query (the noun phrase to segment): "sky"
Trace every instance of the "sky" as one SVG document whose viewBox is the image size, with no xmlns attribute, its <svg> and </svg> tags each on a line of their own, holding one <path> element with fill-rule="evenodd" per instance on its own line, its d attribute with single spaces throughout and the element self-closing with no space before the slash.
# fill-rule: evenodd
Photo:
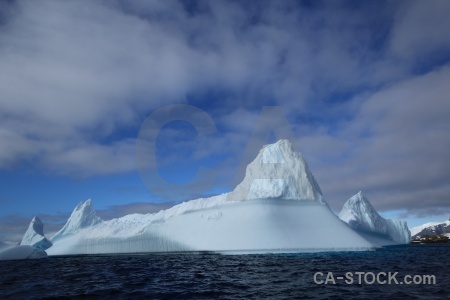
<svg viewBox="0 0 450 300">
<path fill-rule="evenodd" d="M 73 208 L 81 201 L 91 199 L 100 217 L 108 219 L 132 213 L 150 213 L 187 200 L 231 191 L 244 175 L 245 169 L 263 145 L 289 136 L 307 162 L 331 208 L 338 213 L 346 200 L 361 190 L 382 216 L 406 220 L 410 227 L 431 221 L 443 221 L 450 217 L 450 60 L 450 2 L 442 0 L 414 1 L 87 1 L 0 1 L 0 241 L 19 242 L 33 216 L 38 215 L 45 224 L 44 230 L 49 237 L 62 227 Z"/>
</svg>

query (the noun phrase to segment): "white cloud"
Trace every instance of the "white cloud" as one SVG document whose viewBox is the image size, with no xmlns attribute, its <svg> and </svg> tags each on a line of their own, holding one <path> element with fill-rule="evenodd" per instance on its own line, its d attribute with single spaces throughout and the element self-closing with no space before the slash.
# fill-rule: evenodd
<svg viewBox="0 0 450 300">
<path fill-rule="evenodd" d="M 192 157 L 199 160 L 214 156 L 222 156 L 224 173 L 230 171 L 240 157 L 263 105 L 280 105 L 286 110 L 291 121 L 318 118 L 318 123 L 296 124 L 294 128 L 306 157 L 314 168 L 325 193 L 340 202 L 361 188 L 376 192 L 387 201 L 380 207 L 385 209 L 411 205 L 396 194 L 403 193 L 418 201 L 419 189 L 435 185 L 442 190 L 449 169 L 445 156 L 448 145 L 448 68 L 417 77 L 409 72 L 420 58 L 421 62 L 437 51 L 448 51 L 449 39 L 446 31 L 448 4 L 436 1 L 376 4 L 367 3 L 360 8 L 353 8 L 334 2 L 318 3 L 316 8 L 299 7 L 293 2 L 270 1 L 248 6 L 243 3 L 224 1 L 201 2 L 199 8 L 189 12 L 179 1 L 140 1 L 126 2 L 78 1 L 72 2 L 23 0 L 12 4 L 3 4 L 0 33 L 0 168 L 10 168 L 23 161 L 59 174 L 83 176 L 128 172 L 135 169 L 134 143 L 140 124 L 151 111 L 165 104 L 185 102 L 205 108 L 213 117 L 222 131 L 215 135 L 198 139 L 199 145 Z M 354 99 L 332 100 L 336 93 L 355 95 Z M 423 181 L 416 175 L 422 171 Z"/>
<path fill-rule="evenodd" d="M 425 55 L 441 55 L 447 53 L 450 49 L 450 37 L 445 28 L 449 28 L 450 24 L 450 20 L 448 16 L 450 12 L 450 2 L 439 0 L 422 1 L 418 0 L 404 2 L 404 6 L 399 11 L 397 21 L 391 37 L 391 51 L 397 55 L 397 58 L 420 61 L 421 63 L 423 59 L 430 59 Z"/>
<path fill-rule="evenodd" d="M 314 153 L 330 165 L 317 163 L 319 180 L 324 190 L 336 201 L 334 206 L 337 210 L 347 198 L 361 189 L 371 193 L 380 209 L 425 209 L 438 206 L 449 207 L 448 196 L 441 191 L 448 188 L 450 164 L 447 158 L 450 145 L 450 118 L 450 102 L 449 96 L 450 67 L 445 67 L 425 75 L 398 83 L 374 94 L 365 101 L 355 119 L 335 137 L 325 135 L 313 136 L 304 143 L 309 153 Z M 331 162 L 333 157 L 338 157 L 335 163 Z M 314 140 L 319 141 L 319 146 L 315 145 Z M 335 152 L 329 150 L 329 144 Z M 322 146 L 326 150 L 319 150 Z"/>
<path fill-rule="evenodd" d="M 57 174 L 77 176 L 85 176 L 109 174 L 122 173 L 133 171 L 136 169 L 135 162 L 135 139 L 124 139 L 107 146 L 96 144 L 81 144 L 73 145 L 69 148 L 63 148 L 68 145 L 63 145 L 61 148 L 53 149 L 42 163 L 45 166 Z"/>
</svg>

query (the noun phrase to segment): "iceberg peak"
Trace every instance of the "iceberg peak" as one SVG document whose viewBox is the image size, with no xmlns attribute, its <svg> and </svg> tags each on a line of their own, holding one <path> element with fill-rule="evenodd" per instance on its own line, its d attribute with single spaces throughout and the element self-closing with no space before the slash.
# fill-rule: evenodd
<svg viewBox="0 0 450 300">
<path fill-rule="evenodd" d="M 29 245 L 42 250 L 45 250 L 52 246 L 52 243 L 45 237 L 43 229 L 43 224 L 41 220 L 36 216 L 35 216 L 30 223 L 28 228 L 24 235 L 20 244 L 21 245 Z"/>
<path fill-rule="evenodd" d="M 36 216 L 32 219 L 32 220 L 30 224 L 33 228 L 36 233 L 40 235 L 44 236 L 43 229 L 43 224 L 41 220 Z"/>
<path fill-rule="evenodd" d="M 294 151 L 291 144 L 288 140 L 280 140 L 275 143 L 266 145 L 262 148 L 257 156 L 247 167 L 244 179 L 229 195 L 229 199 L 234 200 L 245 200 L 266 198 L 275 199 L 281 199 L 307 201 L 315 201 L 326 204 L 319 186 L 309 169 L 308 165 L 299 152 Z"/>
<path fill-rule="evenodd" d="M 352 224 L 356 225 L 359 224 L 367 229 L 373 230 L 377 226 L 373 222 L 382 218 L 361 191 L 359 192 L 347 200 L 339 214 L 339 218 L 350 225 Z"/>
<path fill-rule="evenodd" d="M 374 234 L 383 235 L 395 242 L 405 244 L 410 242 L 411 237 L 410 232 L 405 221 L 394 219 L 386 219 L 381 217 L 366 197 L 365 197 L 361 191 L 347 200 L 338 216 L 343 221 L 347 223 L 352 228 L 357 231 Z"/>
<path fill-rule="evenodd" d="M 292 147 L 289 141 L 285 140 L 279 140 L 279 141 L 273 144 L 265 145 L 261 151 L 262 151 L 261 163 L 284 163 L 286 162 L 284 158 L 283 152 L 292 152 Z"/>
<path fill-rule="evenodd" d="M 93 207 L 91 199 L 89 199 L 84 202 L 81 202 L 76 206 L 64 227 L 53 236 L 51 240 L 54 241 L 60 238 L 64 235 L 71 234 L 76 232 L 83 228 L 98 224 L 98 223 L 102 222 L 102 219 L 96 215 L 96 213 Z"/>
</svg>

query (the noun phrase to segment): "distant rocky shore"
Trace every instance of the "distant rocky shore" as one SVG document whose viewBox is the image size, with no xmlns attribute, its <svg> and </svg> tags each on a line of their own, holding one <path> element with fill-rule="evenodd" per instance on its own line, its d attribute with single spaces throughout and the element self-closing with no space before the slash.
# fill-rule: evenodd
<svg viewBox="0 0 450 300">
<path fill-rule="evenodd" d="M 445 234 L 425 234 L 427 235 L 419 236 L 416 237 L 410 242 L 415 244 L 418 243 L 450 243 L 450 238 Z"/>
</svg>

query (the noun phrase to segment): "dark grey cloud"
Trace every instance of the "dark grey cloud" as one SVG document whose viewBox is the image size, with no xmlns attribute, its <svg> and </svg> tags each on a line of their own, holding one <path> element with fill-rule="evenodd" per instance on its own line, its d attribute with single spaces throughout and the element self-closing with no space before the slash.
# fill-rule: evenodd
<svg viewBox="0 0 450 300">
<path fill-rule="evenodd" d="M 428 218 L 433 217 L 437 221 L 443 221 L 449 219 L 450 213 L 450 209 L 448 208 L 436 207 L 427 207 L 429 208 L 421 209 L 413 209 L 399 214 L 400 219 L 401 218 L 406 218 L 412 215 L 416 216 L 419 218 Z M 442 218 L 439 220 L 434 217 L 439 216 Z"/>
<path fill-rule="evenodd" d="M 408 60 L 416 61 L 416 63 L 422 63 L 424 59 L 429 59 L 429 55 L 441 55 L 450 52 L 450 37 L 443 28 L 450 26 L 450 21 L 447 16 L 450 12 L 450 3 L 447 1 L 434 0 L 426 2 L 418 0 L 413 1 L 406 1 L 403 8 L 399 13 L 391 38 L 390 49 L 398 58 Z"/>
<path fill-rule="evenodd" d="M 446 158 L 450 144 L 450 121 L 447 117 L 450 113 L 449 89 L 450 67 L 443 67 L 428 74 L 400 82 L 373 94 L 362 104 L 356 117 L 337 136 L 322 135 L 306 138 L 304 145 L 310 155 L 318 154 L 328 160 L 329 164 L 318 165 L 316 175 L 324 190 L 328 192 L 335 203 L 334 207 L 337 211 L 346 199 L 361 189 L 376 203 L 378 208 L 383 210 L 402 209 L 409 210 L 413 213 L 421 209 L 426 211 L 439 207 L 450 209 L 449 185 L 450 179 L 450 163 Z M 321 147 L 329 150 L 320 150 Z"/>
<path fill-rule="evenodd" d="M 356 11 L 348 11 L 338 5 L 326 5 L 318 9 L 302 9 L 287 3 L 268 2 L 252 10 L 238 2 L 218 1 L 201 3 L 196 13 L 188 12 L 179 1 L 149 2 L 117 2 L 83 1 L 68 3 L 48 0 L 39 4 L 26 0 L 15 3 L 8 11 L 10 16 L 0 30 L 0 66 L 4 71 L 0 81 L 2 121 L 0 135 L 4 145 L 0 154 L 0 165 L 5 167 L 27 158 L 45 168 L 64 174 L 86 175 L 118 173 L 136 169 L 132 155 L 135 135 L 106 144 L 101 142 L 124 126 L 137 127 L 145 113 L 165 104 L 185 101 L 186 95 L 213 88 L 231 90 L 235 95 L 218 104 L 230 112 L 241 107 L 258 108 L 263 104 L 280 104 L 291 110 L 304 110 L 313 96 L 324 96 L 331 91 L 351 89 L 361 84 L 370 82 L 370 76 L 362 76 L 366 69 L 364 63 L 371 50 L 363 41 L 370 32 L 364 29 L 351 29 L 368 20 Z M 389 20 L 390 9 L 371 11 L 377 16 Z M 202 105 L 194 99 L 190 103 Z"/>
</svg>

